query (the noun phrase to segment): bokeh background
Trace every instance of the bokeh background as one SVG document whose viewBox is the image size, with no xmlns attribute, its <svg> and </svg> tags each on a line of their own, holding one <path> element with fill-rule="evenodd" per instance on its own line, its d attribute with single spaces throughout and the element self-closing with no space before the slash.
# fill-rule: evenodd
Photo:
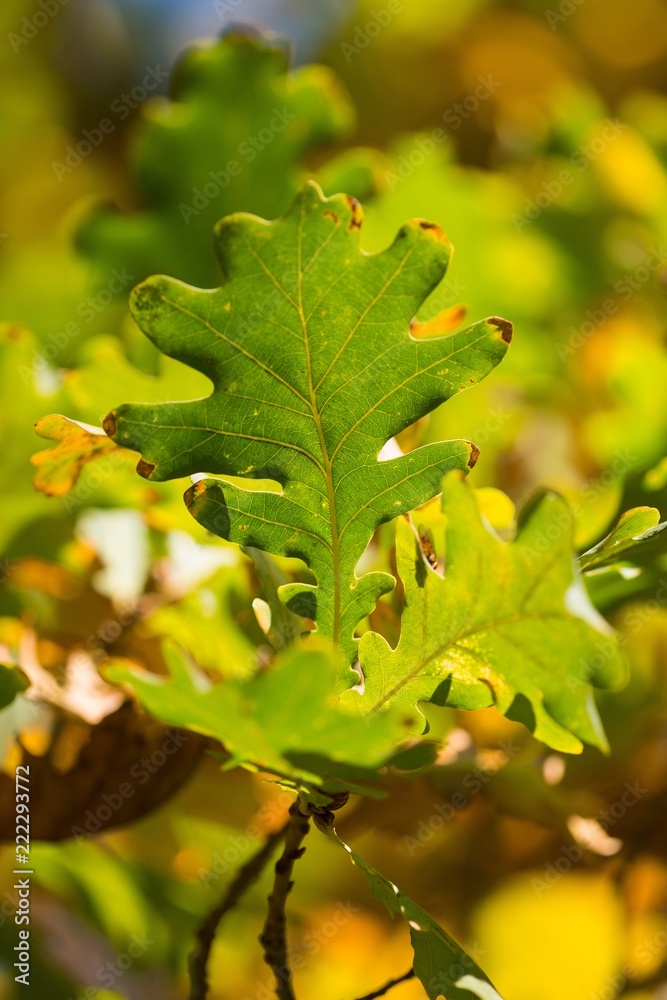
<svg viewBox="0 0 667 1000">
<path fill-rule="evenodd" d="M 206 536 L 181 506 L 182 484 L 146 485 L 124 462 L 86 469 L 73 492 L 47 498 L 32 486 L 33 422 L 56 411 L 95 424 L 119 401 L 191 396 L 205 389 L 205 379 L 155 355 L 126 315 L 124 298 L 145 267 L 213 285 L 216 271 L 205 237 L 216 217 L 241 208 L 275 216 L 287 207 L 294 180 L 315 175 L 329 192 L 345 186 L 365 203 L 364 247 L 371 252 L 386 247 L 403 221 L 417 215 L 439 222 L 456 247 L 451 270 L 426 312 L 465 306 L 471 320 L 497 314 L 515 322 L 515 343 L 499 370 L 413 430 L 401 446 L 461 435 L 482 448 L 473 478 L 499 531 L 511 532 L 515 509 L 539 487 L 554 487 L 572 500 L 581 549 L 599 540 L 621 509 L 648 503 L 667 517 L 667 7 L 665 0 L 375 0 L 188 0 L 5 0 L 0 13 L 0 386 L 2 440 L 0 641 L 4 661 L 24 666 L 40 699 L 21 696 L 0 714 L 0 833 L 11 838 L 10 773 L 25 758 L 35 772 L 33 936 L 33 997 L 183 998 L 193 930 L 221 894 L 231 872 L 285 816 L 286 797 L 256 775 L 221 772 L 194 735 L 165 765 L 164 734 L 99 678 L 96 665 L 109 653 L 161 670 L 160 637 L 173 636 L 210 671 L 237 676 L 255 665 L 267 643 L 251 609 L 260 586 L 245 557 Z M 448 739 L 437 765 L 416 778 L 389 776 L 384 800 L 353 801 L 340 816 L 340 833 L 467 944 L 508 1000 L 642 1000 L 667 995 L 667 657 L 666 568 L 658 560 L 638 576 L 590 584 L 597 605 L 622 633 L 632 672 L 626 689 L 599 699 L 613 753 L 552 754 L 494 712 L 433 712 L 433 730 Z M 303 104 L 304 133 L 286 151 L 278 140 L 267 152 L 277 163 L 213 195 L 190 227 L 159 216 L 168 198 L 190 203 L 208 178 L 208 162 L 254 130 L 246 114 L 263 114 L 257 74 L 228 79 L 181 151 L 181 188 L 171 189 L 146 131 L 167 114 L 168 76 L 184 47 L 241 23 L 250 22 L 289 38 L 301 85 L 317 95 Z M 300 995 L 331 1000 L 358 996 L 410 967 L 408 937 L 367 896 L 362 879 L 313 834 L 292 900 L 292 949 L 307 960 L 295 979 Z M 256 946 L 267 886 L 263 882 L 227 922 L 214 951 L 212 998 L 267 998 L 269 978 Z M 24 995 L 13 981 L 12 850 L 0 848 L 0 999 Z M 395 635 L 397 618 L 389 602 L 378 609 L 374 626 Z M 75 148 L 106 119 L 112 126 L 83 156 Z M 399 1000 L 423 996 L 413 982 L 392 993 Z M 113 795 L 127 778 L 134 793 L 119 807 Z M 150 211 L 166 228 L 144 230 Z M 457 790 L 465 804 L 448 809 Z"/>
</svg>

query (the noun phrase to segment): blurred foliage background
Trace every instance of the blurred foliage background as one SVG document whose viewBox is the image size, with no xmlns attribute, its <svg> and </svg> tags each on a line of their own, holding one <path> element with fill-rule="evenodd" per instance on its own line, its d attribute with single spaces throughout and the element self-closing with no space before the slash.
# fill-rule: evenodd
<svg viewBox="0 0 667 1000">
<path fill-rule="evenodd" d="M 88 467 L 72 492 L 47 498 L 32 487 L 33 422 L 55 410 L 95 425 L 119 401 L 185 397 L 205 391 L 206 380 L 175 362 L 159 361 L 125 313 L 124 297 L 146 268 L 211 285 L 216 273 L 205 242 L 213 220 L 234 209 L 279 215 L 302 176 L 315 176 L 329 193 L 344 187 L 364 201 L 363 245 L 371 252 L 387 245 L 406 218 L 423 216 L 441 224 L 457 250 L 448 277 L 434 294 L 429 313 L 464 305 L 471 320 L 498 314 L 515 323 L 514 347 L 498 372 L 415 428 L 402 448 L 445 437 L 470 437 L 482 450 L 473 477 L 496 527 L 510 532 L 515 510 L 494 488 L 519 505 L 538 487 L 551 486 L 572 500 L 581 548 L 597 542 L 622 508 L 647 503 L 667 518 L 667 4 L 662 0 L 376 0 L 190 0 L 5 0 L 0 13 L 0 177 L 0 421 L 2 440 L 0 640 L 4 662 L 21 664 L 34 688 L 0 713 L 1 835 L 11 839 L 12 769 L 29 758 L 34 778 L 33 994 L 40 997 L 175 998 L 187 995 L 186 963 L 195 927 L 221 894 L 233 870 L 286 815 L 286 797 L 255 775 L 224 774 L 193 735 L 165 765 L 165 733 L 101 680 L 96 665 L 110 652 L 162 671 L 159 638 L 172 635 L 215 675 L 240 676 L 254 668 L 270 645 L 252 611 L 261 586 L 249 561 L 231 546 L 210 539 L 184 510 L 181 483 L 147 485 L 123 458 Z M 612 754 L 553 755 L 495 712 L 432 711 L 433 731 L 448 741 L 437 763 L 415 779 L 388 775 L 385 799 L 352 801 L 340 816 L 340 832 L 466 944 L 509 1000 L 647 998 L 667 995 L 667 618 L 660 560 L 635 577 L 590 585 L 597 604 L 623 635 L 632 673 L 627 689 L 599 700 Z M 408 939 L 367 896 L 361 879 L 312 835 L 292 901 L 292 952 L 305 958 L 295 982 L 303 997 L 353 998 L 410 967 Z M 297 76 L 287 81 L 280 43 L 244 77 L 223 74 L 198 112 L 169 114 L 167 76 L 185 45 L 241 22 L 254 21 L 292 39 Z M 214 951 L 212 998 L 269 997 L 268 978 L 256 945 L 267 886 L 263 882 L 227 922 Z M 221 169 L 246 135 L 291 101 L 301 130 L 265 145 L 238 185 L 222 183 L 189 225 L 173 211 L 209 183 L 209 161 Z M 15 998 L 12 849 L 0 848 L 0 999 Z M 391 526 L 385 527 L 368 559 L 391 566 Z M 375 611 L 374 627 L 395 635 L 396 611 L 390 600 Z M 407 982 L 392 993 L 399 1000 L 423 996 L 419 986 Z"/>
</svg>

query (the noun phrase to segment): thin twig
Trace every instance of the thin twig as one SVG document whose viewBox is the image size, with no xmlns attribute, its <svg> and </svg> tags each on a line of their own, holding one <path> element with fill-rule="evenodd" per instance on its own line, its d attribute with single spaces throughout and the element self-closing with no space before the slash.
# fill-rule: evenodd
<svg viewBox="0 0 667 1000">
<path fill-rule="evenodd" d="M 237 905 L 241 897 L 259 877 L 279 844 L 286 834 L 291 822 L 287 821 L 282 828 L 268 836 L 262 848 L 240 867 L 221 900 L 210 912 L 201 924 L 197 932 L 195 946 L 190 958 L 190 973 L 191 985 L 189 1000 L 205 1000 L 208 993 L 208 985 L 207 968 L 210 954 L 219 924 L 223 917 Z"/>
<path fill-rule="evenodd" d="M 268 897 L 268 912 L 262 933 L 259 939 L 263 947 L 265 961 L 274 973 L 276 994 L 279 1000 L 295 1000 L 292 984 L 292 977 L 288 962 L 288 954 L 286 934 L 286 905 L 287 897 L 293 886 L 291 879 L 294 864 L 303 854 L 305 850 L 302 843 L 309 830 L 310 816 L 301 812 L 298 798 L 290 809 L 290 822 L 287 828 L 283 852 L 275 866 L 275 878 L 272 891 Z"/>
<path fill-rule="evenodd" d="M 415 977 L 414 969 L 410 969 L 407 973 L 386 983 L 383 987 L 369 994 L 363 996 L 358 1000 L 373 1000 L 384 995 L 394 987 Z"/>
</svg>

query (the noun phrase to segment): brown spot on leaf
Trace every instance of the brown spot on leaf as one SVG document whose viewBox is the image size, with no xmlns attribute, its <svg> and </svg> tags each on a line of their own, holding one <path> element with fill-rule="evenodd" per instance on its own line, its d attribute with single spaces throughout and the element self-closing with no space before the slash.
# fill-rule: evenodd
<svg viewBox="0 0 667 1000">
<path fill-rule="evenodd" d="M 435 549 L 435 545 L 433 535 L 430 529 L 419 527 L 419 539 L 423 554 L 430 566 L 435 569 L 438 564 L 438 558 Z"/>
<path fill-rule="evenodd" d="M 448 246 L 450 242 L 438 224 L 422 219 L 415 219 L 414 222 L 420 228 L 438 241 L 443 243 Z"/>
<path fill-rule="evenodd" d="M 480 449 L 473 443 L 469 443 L 470 453 L 468 461 L 468 468 L 472 469 L 476 464 L 480 454 Z"/>
<path fill-rule="evenodd" d="M 187 489 L 184 494 L 184 501 L 187 507 L 189 508 L 196 502 L 197 498 L 203 494 L 206 490 L 206 482 L 203 480 L 199 480 Z"/>
<path fill-rule="evenodd" d="M 501 338 L 505 343 L 510 344 L 512 340 L 513 330 L 513 323 L 498 317 L 491 317 L 488 321 L 489 325 L 495 327 L 500 333 Z"/>
<path fill-rule="evenodd" d="M 139 312 L 145 314 L 147 319 L 152 319 L 153 315 L 149 314 L 151 309 L 154 309 L 161 305 L 163 300 L 163 294 L 160 288 L 154 283 L 156 279 L 149 279 L 136 287 L 132 294 L 132 303 L 134 308 Z"/>
<path fill-rule="evenodd" d="M 117 431 L 117 423 L 115 411 L 112 411 L 104 417 L 102 426 L 105 432 L 110 438 L 114 437 Z"/>
<path fill-rule="evenodd" d="M 338 216 L 328 209 L 323 212 L 323 216 L 331 219 L 334 224 L 338 224 Z"/>
<path fill-rule="evenodd" d="M 137 465 L 136 470 L 139 475 L 146 479 L 150 479 L 155 469 L 155 465 L 151 463 L 147 462 L 141 458 Z"/>
<path fill-rule="evenodd" d="M 351 216 L 349 224 L 349 228 L 352 230 L 361 228 L 363 220 L 363 210 L 359 201 L 352 196 L 346 195 L 346 200 L 351 211 Z"/>
<path fill-rule="evenodd" d="M 194 502 L 197 494 L 196 492 L 196 488 L 198 484 L 192 484 L 184 493 L 183 498 L 186 505 L 189 509 Z"/>
</svg>

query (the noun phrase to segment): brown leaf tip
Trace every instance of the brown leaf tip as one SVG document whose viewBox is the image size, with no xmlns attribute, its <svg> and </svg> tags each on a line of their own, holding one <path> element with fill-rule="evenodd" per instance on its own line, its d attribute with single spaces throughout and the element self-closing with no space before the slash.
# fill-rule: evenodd
<svg viewBox="0 0 667 1000">
<path fill-rule="evenodd" d="M 137 465 L 136 470 L 139 475 L 146 479 L 150 479 L 156 467 L 154 464 L 147 462 L 141 458 Z"/>
<path fill-rule="evenodd" d="M 478 460 L 480 454 L 480 450 L 474 443 L 470 442 L 469 445 L 470 452 L 467 465 L 469 469 L 473 469 Z"/>
<path fill-rule="evenodd" d="M 206 490 L 206 484 L 204 480 L 199 480 L 187 489 L 184 494 L 184 501 L 188 509 L 192 507 L 196 501 L 198 497 L 202 495 Z"/>
<path fill-rule="evenodd" d="M 351 216 L 349 226 L 350 230 L 360 229 L 363 221 L 363 210 L 359 201 L 352 196 L 347 195 L 346 198 L 347 203 L 351 211 Z"/>
<path fill-rule="evenodd" d="M 117 423 L 115 411 L 111 411 L 103 420 L 103 428 L 106 434 L 111 438 L 115 437 L 117 430 Z"/>
<path fill-rule="evenodd" d="M 449 246 L 449 240 L 439 225 L 423 219 L 416 219 L 414 221 L 416 225 L 435 239 Z"/>
<path fill-rule="evenodd" d="M 506 344 L 510 344 L 512 340 L 513 330 L 513 323 L 498 317 L 491 317 L 488 321 L 489 325 L 493 326 L 499 330 L 502 339 Z"/>
</svg>

